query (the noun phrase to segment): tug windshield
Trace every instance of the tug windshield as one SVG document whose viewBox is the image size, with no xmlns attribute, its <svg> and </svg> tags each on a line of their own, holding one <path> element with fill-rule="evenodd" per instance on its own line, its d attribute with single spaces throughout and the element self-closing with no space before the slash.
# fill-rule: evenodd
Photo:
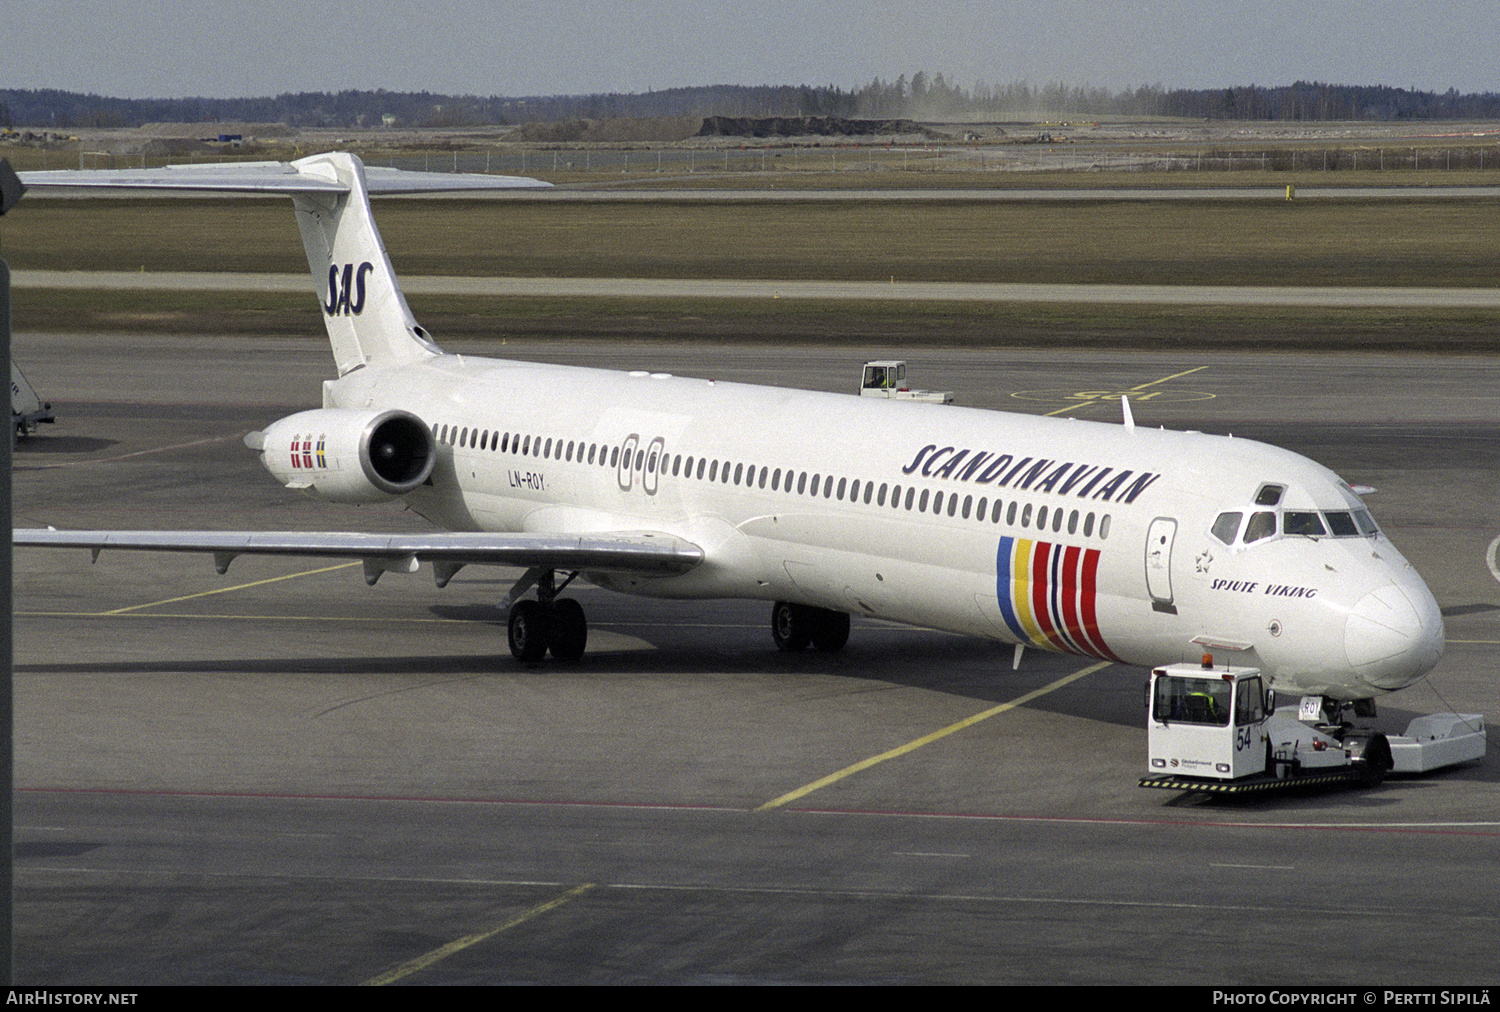
<svg viewBox="0 0 1500 1012">
<path fill-rule="evenodd" d="M 1153 719 L 1165 723 L 1184 723 L 1226 727 L 1231 715 L 1232 684 L 1219 677 L 1189 678 L 1164 676 L 1155 680 L 1152 711 Z"/>
</svg>

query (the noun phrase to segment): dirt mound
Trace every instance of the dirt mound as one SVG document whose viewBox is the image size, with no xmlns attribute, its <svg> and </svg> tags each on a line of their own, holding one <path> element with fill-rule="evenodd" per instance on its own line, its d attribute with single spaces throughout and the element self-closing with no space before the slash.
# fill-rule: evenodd
<svg viewBox="0 0 1500 1012">
<path fill-rule="evenodd" d="M 832 117 L 689 117 L 579 119 L 523 124 L 510 135 L 513 139 L 534 143 L 676 143 L 690 138 L 727 137 L 762 138 L 819 136 L 826 137 L 855 137 L 904 135 L 935 136 L 931 131 L 913 121 L 901 119 L 869 120 Z"/>
<path fill-rule="evenodd" d="M 206 122 L 187 123 L 155 122 L 143 124 L 137 132 L 144 136 L 164 138 L 193 138 L 217 137 L 222 134 L 237 134 L 247 138 L 282 138 L 294 136 L 296 132 L 285 123 L 270 123 L 230 122 Z"/>
<path fill-rule="evenodd" d="M 847 119 L 836 117 L 776 117 L 760 118 L 712 116 L 704 119 L 697 135 L 701 137 L 716 136 L 747 137 L 842 136 L 855 137 L 877 135 L 918 134 L 927 136 L 930 132 L 912 120 L 897 119 L 879 120 Z"/>
<path fill-rule="evenodd" d="M 696 117 L 580 119 L 539 123 L 528 123 L 519 127 L 512 135 L 515 139 L 536 143 L 565 143 L 588 142 L 615 143 L 668 143 L 681 141 L 693 136 L 700 130 L 704 120 Z"/>
</svg>

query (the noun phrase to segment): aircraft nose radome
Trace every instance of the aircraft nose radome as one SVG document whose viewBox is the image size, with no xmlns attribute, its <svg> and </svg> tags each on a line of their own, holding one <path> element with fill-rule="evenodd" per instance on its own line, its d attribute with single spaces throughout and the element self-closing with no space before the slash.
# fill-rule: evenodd
<svg viewBox="0 0 1500 1012">
<path fill-rule="evenodd" d="M 1435 665 L 1442 652 L 1444 637 L 1442 617 L 1437 605 L 1425 586 L 1405 588 L 1393 583 L 1379 588 L 1364 596 L 1351 611 L 1346 621 L 1345 645 L 1348 658 L 1355 671 L 1374 686 L 1392 691 L 1411 683 Z"/>
</svg>

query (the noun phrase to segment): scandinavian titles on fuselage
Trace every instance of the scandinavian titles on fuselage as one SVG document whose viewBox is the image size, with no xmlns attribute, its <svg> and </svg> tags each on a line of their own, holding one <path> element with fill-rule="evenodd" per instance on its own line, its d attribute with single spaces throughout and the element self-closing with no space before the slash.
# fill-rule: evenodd
<svg viewBox="0 0 1500 1012">
<path fill-rule="evenodd" d="M 1052 459 L 1028 457 L 1018 459 L 1011 454 L 928 444 L 916 452 L 910 463 L 902 468 L 903 474 L 960 481 L 1033 491 L 1042 491 L 1112 502 L 1133 503 L 1140 494 L 1161 476 L 1157 473 L 1075 462 L 1060 462 Z"/>
</svg>

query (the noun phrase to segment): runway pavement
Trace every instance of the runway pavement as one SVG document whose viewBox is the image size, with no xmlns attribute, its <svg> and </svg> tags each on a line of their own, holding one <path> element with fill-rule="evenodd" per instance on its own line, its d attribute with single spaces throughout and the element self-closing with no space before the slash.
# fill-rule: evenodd
<svg viewBox="0 0 1500 1012">
<path fill-rule="evenodd" d="M 791 187 L 759 189 L 631 189 L 632 182 L 620 186 L 562 187 L 538 190 L 490 191 L 480 198 L 534 202 L 699 202 L 725 203 L 774 201 L 840 203 L 954 202 L 959 203 L 1120 201 L 1287 200 L 1287 186 L 1160 187 L 1036 188 L 962 188 L 810 189 L 798 187 L 795 178 Z M 1500 186 L 1400 186 L 1378 187 L 1303 186 L 1295 189 L 1296 200 L 1356 199 L 1361 200 L 1410 199 L 1433 200 L 1498 196 Z"/>
<path fill-rule="evenodd" d="M 1495 760 L 1362 790 L 1243 802 L 1211 801 L 1137 789 L 1145 748 L 1141 671 L 1033 652 L 1012 672 L 1008 646 L 860 620 L 843 654 L 787 657 L 772 647 L 764 604 L 648 602 L 586 589 L 591 651 L 581 665 L 514 666 L 494 607 L 515 573 L 468 568 L 442 591 L 424 573 L 364 586 L 357 567 L 246 557 L 220 578 L 207 559 L 24 551 L 16 554 L 16 980 L 27 984 L 266 983 L 1118 983 L 1430 985 L 1492 983 L 1500 904 L 1500 773 Z M 1399 730 L 1412 714 L 1450 708 L 1495 714 L 1500 592 L 1486 555 L 1500 531 L 1494 458 L 1500 427 L 1500 363 L 1484 357 L 922 350 L 913 379 L 979 407 L 1115 419 L 1120 390 L 1154 390 L 1134 406 L 1136 424 L 1232 432 L 1289 446 L 1381 491 L 1369 498 L 1377 519 L 1428 580 L 1447 616 L 1448 653 L 1427 682 L 1382 701 L 1381 726 Z M 16 525 L 402 530 L 426 526 L 396 509 L 328 506 L 280 489 L 239 441 L 245 431 L 316 403 L 332 365 L 323 340 L 18 334 L 15 354 L 61 420 L 16 450 Z M 514 343 L 451 346 L 453 351 L 847 390 L 862 358 L 902 357 L 902 350 Z M 993 710 L 985 719 L 817 788 L 819 780 Z"/>
<path fill-rule="evenodd" d="M 655 298 L 798 299 L 871 302 L 1007 302 L 1310 307 L 1500 309 L 1500 288 L 1170 285 L 808 281 L 780 280 L 444 277 L 416 276 L 402 278 L 402 289 L 410 295 L 596 298 Z M 303 292 L 309 287 L 306 274 L 247 274 L 204 272 L 86 272 L 31 270 L 13 272 L 16 288 L 49 289 Z"/>
</svg>

